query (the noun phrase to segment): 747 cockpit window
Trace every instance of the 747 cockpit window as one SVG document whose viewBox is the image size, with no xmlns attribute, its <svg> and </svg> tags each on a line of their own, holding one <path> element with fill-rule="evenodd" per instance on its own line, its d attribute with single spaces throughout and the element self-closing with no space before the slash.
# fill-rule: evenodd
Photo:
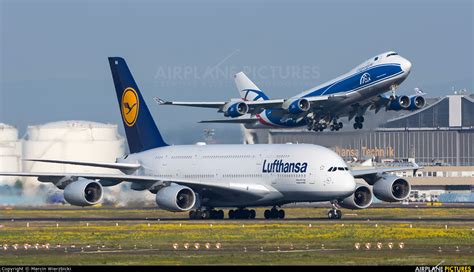
<svg viewBox="0 0 474 272">
<path fill-rule="evenodd" d="M 387 54 L 386 58 L 387 57 L 397 55 L 399 54 L 397 53 L 393 52 L 395 53 L 391 53 Z"/>
</svg>

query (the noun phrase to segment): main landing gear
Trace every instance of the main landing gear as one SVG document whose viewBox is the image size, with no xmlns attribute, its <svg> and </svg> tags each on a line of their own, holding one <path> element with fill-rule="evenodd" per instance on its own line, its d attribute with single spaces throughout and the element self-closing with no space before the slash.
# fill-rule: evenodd
<svg viewBox="0 0 474 272">
<path fill-rule="evenodd" d="M 330 125 L 330 130 L 333 131 L 337 131 L 343 127 L 343 123 L 341 122 L 337 122 L 337 119 L 334 119 L 333 122 L 334 123 Z"/>
<path fill-rule="evenodd" d="M 213 209 L 211 210 L 191 210 L 189 213 L 189 218 L 192 219 L 224 219 L 224 214 L 223 210 L 217 210 Z"/>
<path fill-rule="evenodd" d="M 274 207 L 270 210 L 265 210 L 264 215 L 265 219 L 283 219 L 285 216 L 285 212 L 283 209 L 279 210 L 275 207 Z"/>
<path fill-rule="evenodd" d="M 228 215 L 230 220 L 231 219 L 255 219 L 256 215 L 256 214 L 255 210 L 251 209 L 252 210 L 244 209 L 239 209 L 235 210 L 229 210 Z"/>
<path fill-rule="evenodd" d="M 328 211 L 328 218 L 331 219 L 341 219 L 342 217 L 342 212 L 338 209 L 337 208 L 335 204 L 333 202 L 332 204 L 332 209 Z"/>
<path fill-rule="evenodd" d="M 326 129 L 327 128 L 327 124 L 326 123 L 322 123 L 313 119 L 310 119 L 309 123 L 308 121 L 307 129 L 310 131 L 322 131 Z"/>
<path fill-rule="evenodd" d="M 356 116 L 355 118 L 355 122 L 353 126 L 355 130 L 356 129 L 362 129 L 363 127 L 364 117 L 362 116 Z"/>
</svg>

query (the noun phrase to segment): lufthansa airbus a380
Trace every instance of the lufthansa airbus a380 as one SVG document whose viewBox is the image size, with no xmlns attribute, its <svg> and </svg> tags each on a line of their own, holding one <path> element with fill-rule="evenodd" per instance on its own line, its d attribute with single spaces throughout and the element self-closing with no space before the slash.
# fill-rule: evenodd
<svg viewBox="0 0 474 272">
<path fill-rule="evenodd" d="M 330 201 L 333 205 L 327 216 L 334 219 L 341 218 L 340 206 L 353 209 L 366 208 L 371 204 L 373 196 L 386 201 L 400 201 L 409 196 L 410 184 L 405 180 L 390 174 L 388 172 L 419 169 L 417 165 L 406 167 L 386 169 L 374 169 L 351 171 L 341 157 L 334 152 L 321 146 L 305 144 L 260 145 L 169 145 L 165 143 L 157 127 L 124 59 L 112 56 L 109 61 L 129 148 L 130 154 L 117 159 L 115 163 L 76 161 L 65 161 L 52 159 L 28 159 L 35 162 L 69 164 L 118 169 L 124 174 L 56 173 L 4 172 L 0 174 L 6 176 L 37 176 L 39 181 L 52 183 L 64 191 L 64 199 L 72 205 L 87 206 L 99 203 L 103 196 L 103 186 L 113 186 L 123 182 L 131 182 L 131 188 L 135 190 L 148 190 L 156 195 L 156 204 L 163 209 L 176 212 L 188 212 L 191 219 L 224 219 L 224 212 L 218 208 L 232 208 L 228 214 L 229 218 L 253 219 L 256 215 L 252 207 L 273 207 L 265 211 L 264 218 L 285 218 L 285 211 L 277 208 L 282 205 L 295 202 L 311 202 Z M 368 184 L 357 184 L 354 178 L 363 178 Z"/>
<path fill-rule="evenodd" d="M 226 123 L 243 124 L 247 128 L 286 128 L 305 127 L 309 130 L 322 131 L 328 127 L 333 131 L 341 129 L 343 125 L 338 118 L 347 117 L 349 121 L 354 119 L 353 129 L 362 129 L 366 110 L 374 110 L 376 114 L 382 108 L 395 111 L 404 110 L 416 110 L 424 107 L 426 101 L 420 93 L 412 96 L 396 95 L 395 90 L 409 75 L 411 68 L 411 62 L 392 51 L 380 54 L 364 62 L 345 74 L 287 99 L 271 99 L 261 90 L 242 72 L 235 75 L 235 82 L 241 97 L 227 102 L 170 102 L 156 97 L 155 99 L 159 104 L 195 107 L 216 108 L 226 116 L 231 118 L 225 119 L 200 121 L 204 123 Z M 391 91 L 389 95 L 384 93 Z"/>
</svg>

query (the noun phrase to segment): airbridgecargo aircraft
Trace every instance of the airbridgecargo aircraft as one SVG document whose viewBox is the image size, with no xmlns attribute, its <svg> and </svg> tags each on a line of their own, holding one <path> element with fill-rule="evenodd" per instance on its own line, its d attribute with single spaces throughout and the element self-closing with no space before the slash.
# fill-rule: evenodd
<svg viewBox="0 0 474 272">
<path fill-rule="evenodd" d="M 190 219 L 224 219 L 224 213 L 220 208 L 231 208 L 228 214 L 230 219 L 252 219 L 257 216 L 253 207 L 270 207 L 263 213 L 266 219 L 283 219 L 286 215 L 281 205 L 297 202 L 314 202 L 331 201 L 332 207 L 327 214 L 330 219 L 342 218 L 339 206 L 354 209 L 368 208 L 374 196 L 385 201 L 401 201 L 410 195 L 410 184 L 405 180 L 389 173 L 394 171 L 417 170 L 418 166 L 384 169 L 351 170 L 340 156 L 328 149 L 321 146 L 308 144 L 230 145 L 168 145 L 163 139 L 124 59 L 117 57 L 110 57 L 109 62 L 129 147 L 131 153 L 118 159 L 113 163 L 30 158 L 29 160 L 44 163 L 55 163 L 119 169 L 123 174 L 60 173 L 2 172 L 2 176 L 27 176 L 38 177 L 39 182 L 49 182 L 64 190 L 64 199 L 72 205 L 87 206 L 99 203 L 103 197 L 103 186 L 113 186 L 123 182 L 131 182 L 132 190 L 148 190 L 156 195 L 156 204 L 163 209 L 176 212 L 189 212 Z M 357 184 L 354 178 L 363 178 L 368 183 Z"/>
<path fill-rule="evenodd" d="M 271 99 L 242 72 L 235 75 L 235 82 L 241 97 L 225 102 L 171 102 L 155 97 L 157 103 L 163 105 L 172 105 L 194 107 L 215 108 L 229 119 L 222 119 L 201 121 L 201 123 L 225 123 L 242 124 L 247 128 L 253 129 L 264 128 L 286 128 L 305 127 L 309 130 L 322 131 L 329 127 L 331 131 L 338 131 L 344 124 L 338 120 L 343 117 L 348 117 L 349 121 L 354 119 L 353 129 L 362 129 L 366 110 L 374 110 L 376 114 L 381 109 L 397 111 L 404 110 L 413 111 L 423 108 L 425 104 L 422 91 L 412 96 L 396 95 L 395 90 L 410 74 L 411 62 L 392 51 L 380 54 L 365 61 L 350 71 L 336 78 L 289 98 L 281 99 Z"/>
</svg>

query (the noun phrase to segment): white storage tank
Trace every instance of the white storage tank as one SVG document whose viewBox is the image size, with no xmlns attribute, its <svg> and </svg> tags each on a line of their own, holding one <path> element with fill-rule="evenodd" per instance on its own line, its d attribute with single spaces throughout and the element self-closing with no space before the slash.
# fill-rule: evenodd
<svg viewBox="0 0 474 272">
<path fill-rule="evenodd" d="M 28 126 L 26 137 L 23 146 L 23 159 L 35 159 L 80 160 L 98 162 L 115 162 L 117 157 L 123 156 L 124 152 L 124 138 L 118 134 L 117 125 L 85 121 L 61 121 L 38 125 Z M 118 170 L 102 168 L 70 165 L 23 161 L 23 171 L 34 172 L 58 172 L 81 173 L 122 173 Z M 26 178 L 25 189 L 30 188 L 34 189 L 42 183 L 38 182 L 36 178 Z"/>
<path fill-rule="evenodd" d="M 0 123 L 0 172 L 16 172 L 21 171 L 21 160 L 22 148 L 21 141 L 18 140 L 18 130 L 14 127 L 6 124 Z M 0 185 L 13 185 L 20 178 L 16 177 L 4 177 L 0 177 Z"/>
</svg>

